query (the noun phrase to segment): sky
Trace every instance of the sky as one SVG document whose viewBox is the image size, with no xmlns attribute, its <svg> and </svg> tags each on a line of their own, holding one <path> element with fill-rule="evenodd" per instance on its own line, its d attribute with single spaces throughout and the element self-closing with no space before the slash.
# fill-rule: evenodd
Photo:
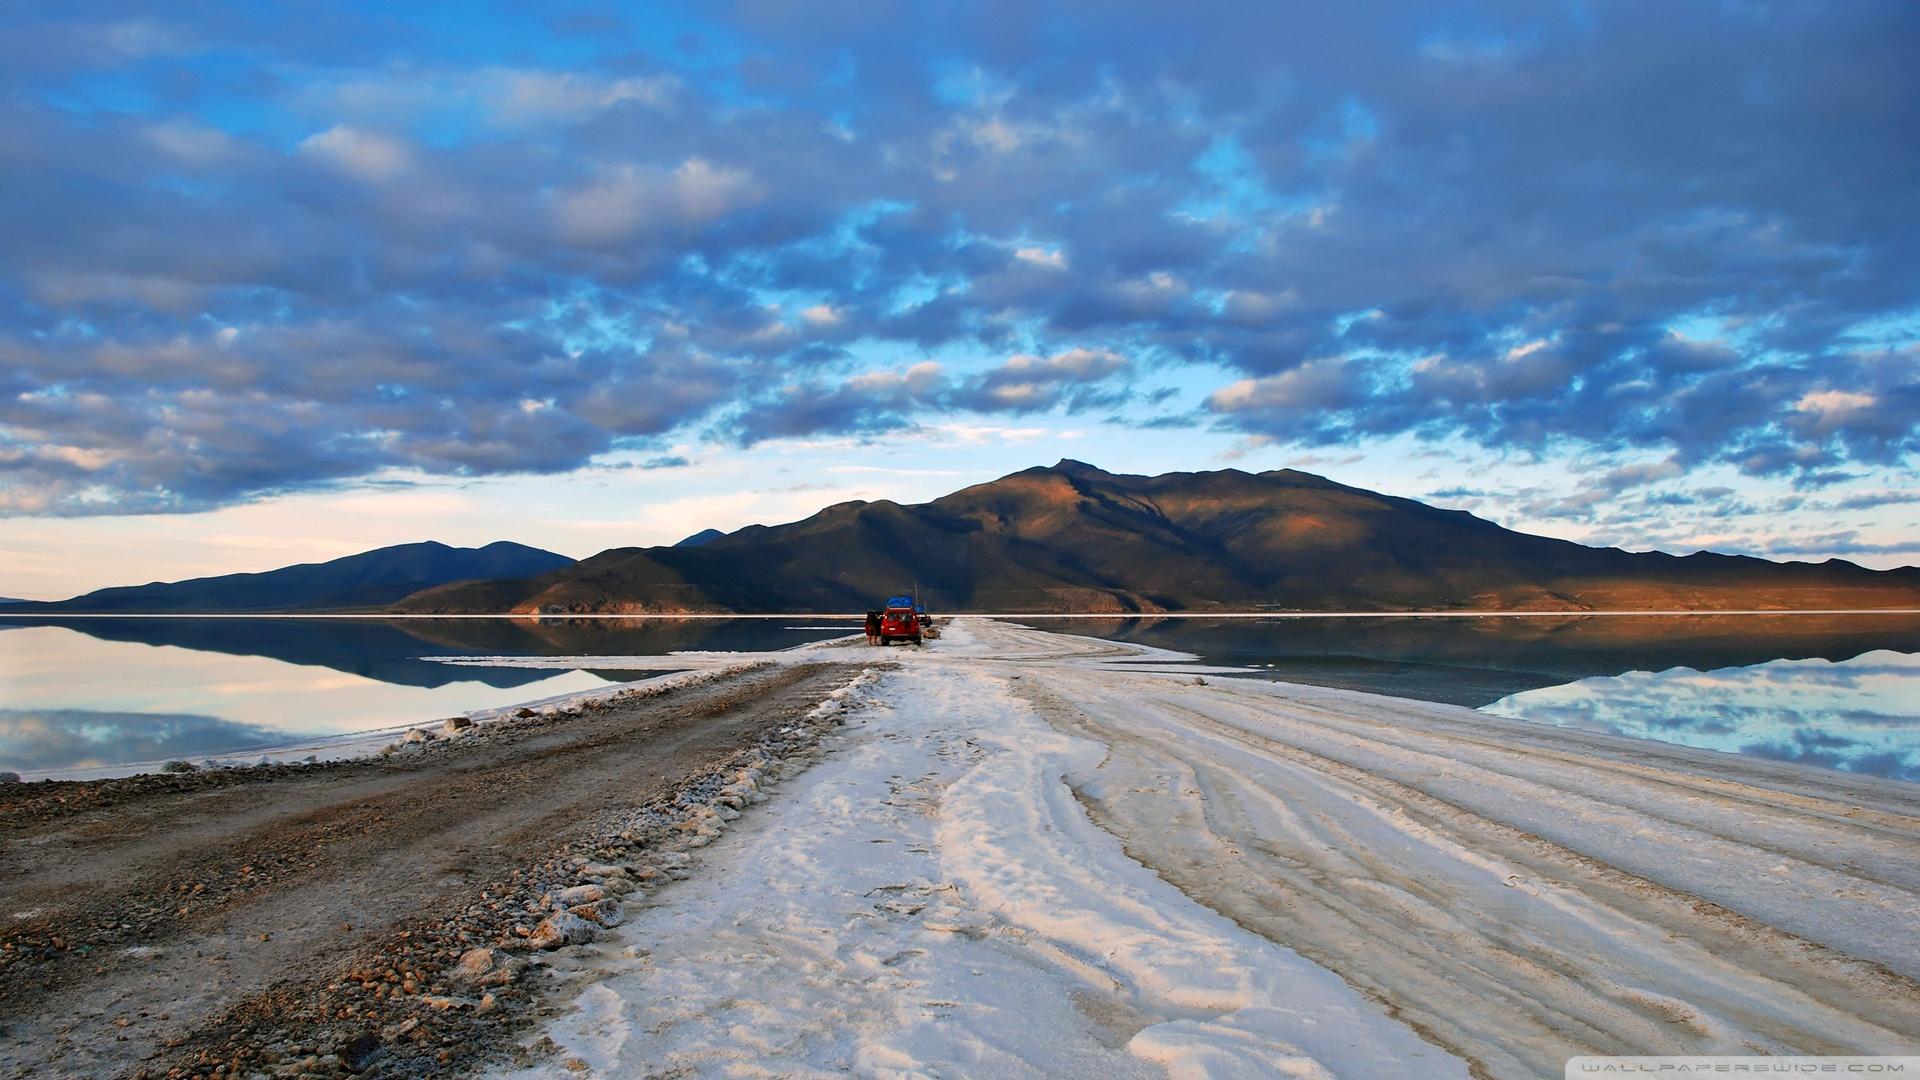
<svg viewBox="0 0 1920 1080">
<path fill-rule="evenodd" d="M 1044 3 L 353 4 L 79 3 L 10 4 L 0 15 L 0 597 L 57 598 L 100 586 L 280 566 L 398 542 L 518 540 L 572 555 L 802 517 L 846 498 L 919 500 L 1066 456 L 1118 472 L 1297 468 L 1585 543 L 1903 566 L 1920 554 L 1920 9 L 1908 2 Z"/>
</svg>

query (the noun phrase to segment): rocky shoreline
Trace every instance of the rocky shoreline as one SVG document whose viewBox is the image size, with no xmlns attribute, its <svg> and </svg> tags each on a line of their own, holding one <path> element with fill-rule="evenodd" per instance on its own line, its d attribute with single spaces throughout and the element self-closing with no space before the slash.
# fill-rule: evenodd
<svg viewBox="0 0 1920 1080">
<path fill-rule="evenodd" d="M 691 854 L 764 796 L 764 789 L 810 764 L 850 687 L 875 675 L 845 661 L 784 665 L 759 662 L 543 711 L 525 710 L 465 730 L 398 742 L 373 759 L 146 774 L 113 780 L 27 783 L 0 787 L 0 881 L 11 923 L 0 931 L 0 1076 L 261 1077 L 434 1076 L 540 1054 L 518 1042 L 546 1009 L 555 964 L 592 943 L 658 890 L 688 875 Z M 229 841 L 177 840 L 169 834 L 224 827 L 240 830 Z M 99 847 L 127 848 L 128 875 L 110 875 Z M 91 892 L 55 882 L 72 874 L 106 875 Z"/>
<path fill-rule="evenodd" d="M 690 852 L 706 844 L 766 794 L 764 790 L 812 763 L 821 736 L 839 724 L 844 687 L 800 719 L 763 735 L 755 744 L 628 813 L 607 815 L 578 840 L 484 889 L 478 900 L 441 919 L 414 923 L 358 957 L 344 977 L 293 983 L 218 1018 L 133 1073 L 135 1079 L 208 1077 L 293 1078 L 426 1076 L 502 1060 L 528 1065 L 541 1050 L 516 1041 L 546 1008 L 542 993 L 549 981 L 549 958 L 555 951 L 583 946 L 623 920 L 629 905 L 645 904 L 650 893 L 689 875 Z M 870 668 L 850 680 L 849 687 L 876 677 Z"/>
</svg>

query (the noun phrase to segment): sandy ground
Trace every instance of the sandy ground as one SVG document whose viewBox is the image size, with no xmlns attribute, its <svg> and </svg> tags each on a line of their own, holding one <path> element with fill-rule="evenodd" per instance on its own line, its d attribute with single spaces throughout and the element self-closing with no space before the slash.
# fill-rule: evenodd
<svg viewBox="0 0 1920 1080">
<path fill-rule="evenodd" d="M 1499 719 L 1456 707 L 1227 677 L 1179 654 L 968 619 L 923 649 L 822 648 L 764 657 L 697 656 L 704 684 L 555 715 L 502 721 L 482 737 L 375 761 L 0 791 L 0 1076 L 262 1076 L 688 1076 L 1537 1077 L 1581 1053 L 1915 1053 L 1920 1043 L 1920 789 L 1909 784 Z M 533 947 L 544 931 L 572 924 L 590 931 L 550 952 Z"/>
<path fill-rule="evenodd" d="M 444 973 L 467 947 L 512 941 L 518 898 L 569 867 L 555 860 L 598 843 L 633 809 L 659 802 L 812 708 L 859 669 L 823 662 L 767 666 L 655 697 L 620 699 L 579 712 L 495 725 L 486 734 L 387 759 L 94 783 L 22 784 L 0 789 L 0 1077 L 100 1077 L 135 1072 L 193 1075 L 215 1058 L 247 1051 L 253 1068 L 287 1076 L 339 1072 L 336 1050 L 356 1036 L 385 1028 L 433 992 L 452 993 Z M 531 997 L 500 985 L 487 1020 L 449 1027 L 442 1068 L 487 1050 L 486 1030 L 508 1031 Z M 371 1071 L 403 1076 L 398 1055 Z M 360 985 L 368 971 L 391 988 Z"/>
<path fill-rule="evenodd" d="M 623 948 L 580 958 L 565 975 L 574 1005 L 544 1030 L 559 1052 L 502 1076 L 805 1075 L 1544 1076 L 1580 1053 L 1915 1053 L 1920 1039 L 1920 793 L 1914 785 L 1492 718 L 1460 708 L 1209 675 L 1177 656 L 969 619 L 924 651 L 913 651 L 865 694 L 823 765 L 705 852 L 695 879 L 662 894 L 622 929 Z"/>
</svg>

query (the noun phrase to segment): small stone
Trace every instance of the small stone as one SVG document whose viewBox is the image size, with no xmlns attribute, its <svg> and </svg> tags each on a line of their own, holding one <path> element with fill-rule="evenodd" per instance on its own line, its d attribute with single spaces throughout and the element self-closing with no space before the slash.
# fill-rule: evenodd
<svg viewBox="0 0 1920 1080">
<path fill-rule="evenodd" d="M 162 765 L 162 772 L 181 774 L 199 771 L 199 766 L 185 760 L 169 760 Z"/>
<path fill-rule="evenodd" d="M 585 904 L 573 906 L 568 909 L 570 913 L 603 927 L 613 927 L 618 925 L 624 920 L 624 913 L 619 901 L 611 897 Z"/>
<path fill-rule="evenodd" d="M 463 716 L 456 716 L 445 719 L 442 723 L 443 731 L 449 735 L 472 728 L 475 724 L 470 718 Z"/>
<path fill-rule="evenodd" d="M 419 728 L 408 730 L 402 741 L 408 744 L 421 744 L 438 738 L 432 732 Z"/>
<path fill-rule="evenodd" d="M 11 771 L 0 771 L 0 784 L 12 784 L 21 783 L 22 779 L 19 773 Z"/>
<path fill-rule="evenodd" d="M 474 948 L 463 953 L 454 969 L 454 976 L 470 980 L 479 980 L 496 969 L 496 959 L 493 950 L 485 948 Z"/>
<path fill-rule="evenodd" d="M 554 895 L 554 901 L 562 906 L 567 907 L 599 901 L 606 896 L 606 891 L 602 886 L 595 884 L 585 884 L 564 889 Z"/>
<path fill-rule="evenodd" d="M 568 945 L 584 943 L 592 940 L 597 933 L 595 924 L 567 911 L 561 911 L 548 916 L 533 931 L 527 941 L 535 948 L 549 950 Z"/>
</svg>

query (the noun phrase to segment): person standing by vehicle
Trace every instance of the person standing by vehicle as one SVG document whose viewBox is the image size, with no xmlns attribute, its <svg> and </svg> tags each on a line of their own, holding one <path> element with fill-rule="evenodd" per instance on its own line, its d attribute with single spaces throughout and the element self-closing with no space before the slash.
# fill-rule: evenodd
<svg viewBox="0 0 1920 1080">
<path fill-rule="evenodd" d="M 869 610 L 865 617 L 865 632 L 867 645 L 875 645 L 879 643 L 881 623 L 881 612 L 874 610 Z"/>
</svg>

